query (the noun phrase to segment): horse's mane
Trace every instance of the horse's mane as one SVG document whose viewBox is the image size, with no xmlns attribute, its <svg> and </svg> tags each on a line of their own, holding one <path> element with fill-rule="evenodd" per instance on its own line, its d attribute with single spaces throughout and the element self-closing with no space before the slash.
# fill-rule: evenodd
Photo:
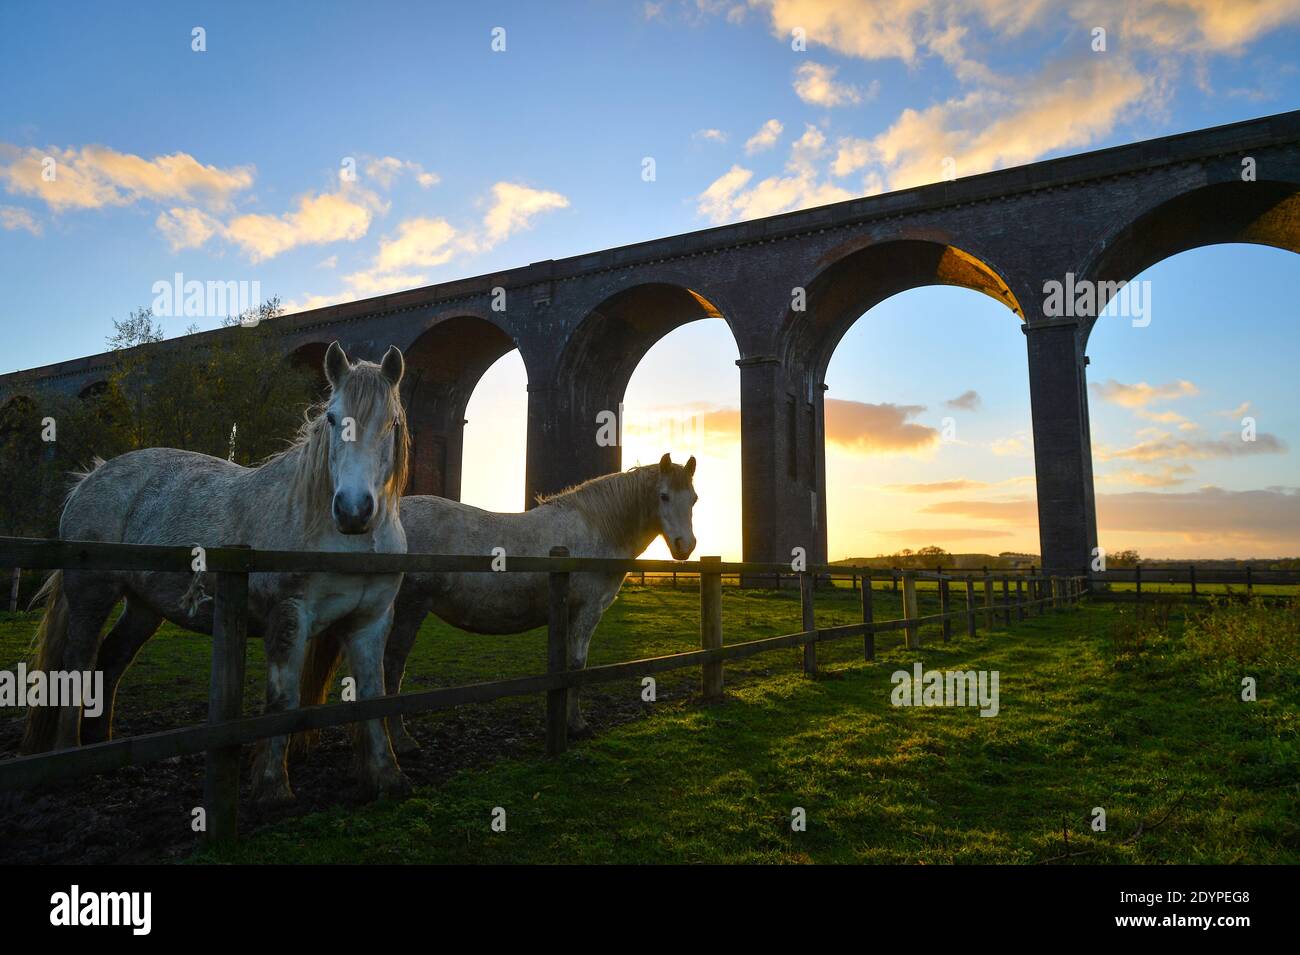
<svg viewBox="0 0 1300 955">
<path fill-rule="evenodd" d="M 405 412 L 399 397 L 379 365 L 365 361 L 354 363 L 342 384 L 340 391 L 352 416 L 359 421 L 369 421 L 382 412 L 386 421 L 395 421 L 394 461 L 391 476 L 381 492 L 381 504 L 395 513 L 408 481 L 410 441 Z M 291 500 L 305 503 L 309 526 L 316 526 L 325 521 L 331 510 L 333 490 L 329 466 L 329 438 L 325 415 L 329 398 L 307 407 L 302 424 L 287 448 L 265 459 L 259 468 L 296 455 L 289 491 Z"/>
<path fill-rule="evenodd" d="M 608 540 L 632 542 L 642 529 L 656 521 L 658 504 L 656 490 L 661 472 L 660 465 L 656 463 L 596 477 L 549 495 L 537 495 L 537 504 L 572 509 L 580 513 Z M 691 479 L 683 465 L 671 464 L 668 476 L 670 485 L 675 491 L 691 488 Z"/>
</svg>

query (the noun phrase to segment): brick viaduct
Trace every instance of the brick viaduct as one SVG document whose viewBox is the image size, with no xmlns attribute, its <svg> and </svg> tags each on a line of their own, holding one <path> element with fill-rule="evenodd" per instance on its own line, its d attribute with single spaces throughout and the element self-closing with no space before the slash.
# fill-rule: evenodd
<svg viewBox="0 0 1300 955">
<path fill-rule="evenodd" d="M 1097 540 L 1086 378 L 1086 347 L 1095 318 L 1045 315 L 1045 281 L 1126 281 L 1167 256 L 1214 243 L 1249 242 L 1300 251 L 1300 110 L 588 254 L 295 314 L 279 320 L 286 354 L 313 363 L 336 337 L 353 353 L 377 359 L 391 342 L 405 350 L 416 464 L 412 492 L 459 497 L 464 413 L 475 384 L 497 358 L 517 347 L 528 374 L 527 499 L 621 467 L 620 449 L 597 444 L 597 414 L 617 408 L 638 361 L 668 331 L 699 318 L 727 321 L 740 354 L 743 551 L 746 560 L 787 560 L 797 544 L 818 562 L 827 557 L 823 379 L 836 345 L 854 322 L 879 301 L 914 287 L 944 283 L 978 290 L 1005 304 L 1026 334 L 1041 550 L 1047 568 L 1083 569 Z M 39 385 L 79 394 L 104 379 L 109 356 L 96 355 L 3 376 L 0 394 Z M 505 311 L 493 311 L 493 289 L 505 289 Z M 794 288 L 806 289 L 806 311 L 794 309 Z M 1243 178 L 1245 160 L 1253 161 L 1255 181 Z"/>
</svg>

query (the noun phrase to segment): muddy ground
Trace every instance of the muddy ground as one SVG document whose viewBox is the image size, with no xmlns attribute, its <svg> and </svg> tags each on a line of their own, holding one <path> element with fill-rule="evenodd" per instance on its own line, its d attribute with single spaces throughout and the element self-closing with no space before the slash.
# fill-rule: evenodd
<svg viewBox="0 0 1300 955">
<path fill-rule="evenodd" d="M 140 864 L 176 862 L 188 856 L 198 845 L 198 835 L 191 830 L 191 810 L 202 804 L 204 757 L 200 754 L 78 779 L 30 793 L 0 795 L 0 864 Z M 538 755 L 544 738 L 543 701 L 529 697 L 496 707 L 469 707 L 406 721 L 409 731 L 421 744 L 421 751 L 399 759 L 403 769 L 415 787 L 436 785 L 457 772 L 508 758 Z M 249 832 L 268 824 L 337 806 L 359 805 L 362 801 L 352 775 L 352 750 L 345 727 L 326 729 L 316 750 L 290 760 L 290 779 L 297 798 L 293 806 L 260 812 L 249 799 L 247 748 L 241 792 L 241 832 Z M 584 694 L 584 714 L 595 733 L 644 716 L 650 711 L 635 693 Z M 204 704 L 120 717 L 114 729 L 115 738 L 202 723 L 207 718 Z M 12 719 L 0 724 L 0 759 L 16 755 L 23 722 Z"/>
</svg>

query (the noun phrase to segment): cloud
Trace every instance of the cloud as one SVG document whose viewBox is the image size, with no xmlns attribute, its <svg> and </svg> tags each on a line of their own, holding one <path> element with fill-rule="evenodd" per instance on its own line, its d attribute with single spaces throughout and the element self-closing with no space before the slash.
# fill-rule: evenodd
<svg viewBox="0 0 1300 955">
<path fill-rule="evenodd" d="M 1243 401 L 1237 408 L 1215 412 L 1216 415 L 1237 419 L 1247 415 L 1251 407 L 1251 402 L 1247 401 Z"/>
<path fill-rule="evenodd" d="M 981 398 L 975 390 L 967 390 L 958 396 L 945 402 L 945 406 L 951 409 L 973 411 L 979 410 L 982 404 Z"/>
<path fill-rule="evenodd" d="M 1145 382 L 1128 385 L 1111 378 L 1101 383 L 1093 383 L 1091 387 L 1094 394 L 1100 398 L 1128 408 L 1141 408 L 1155 401 L 1170 400 L 1198 395 L 1199 391 L 1191 381 L 1183 380 L 1153 386 Z"/>
<path fill-rule="evenodd" d="M 1272 488 L 1263 490 L 1231 491 L 1211 486 L 1189 492 L 1175 493 L 1137 492 L 1097 495 L 1098 522 L 1106 531 L 1151 532 L 1171 535 L 1228 538 L 1251 538 L 1279 543 L 1293 549 L 1300 538 L 1300 488 Z"/>
<path fill-rule="evenodd" d="M 795 72 L 794 90 L 801 100 L 809 104 L 827 107 L 858 104 L 876 95 L 880 86 L 876 82 L 865 92 L 852 84 L 840 83 L 834 79 L 839 68 L 809 61 L 800 65 Z"/>
<path fill-rule="evenodd" d="M 1037 523 L 1037 502 L 1032 497 L 998 501 L 975 501 L 965 500 L 938 502 L 921 508 L 923 513 L 940 514 L 951 516 L 960 516 L 976 520 L 987 520 L 1016 525 L 1033 525 Z"/>
<path fill-rule="evenodd" d="M 1132 469 L 1126 469 L 1098 476 L 1099 481 L 1114 484 L 1127 484 L 1145 487 L 1169 487 L 1185 484 L 1188 478 L 1194 471 L 1193 467 L 1185 465 L 1165 465 L 1159 473 L 1140 472 Z"/>
<path fill-rule="evenodd" d="M 1234 53 L 1241 51 L 1245 45 L 1273 29 L 1300 22 L 1300 6 L 1292 0 L 1245 0 L 1225 3 L 1221 0 L 1131 0 L 1118 8 L 1108 0 L 1079 0 L 1069 7 L 1073 17 L 1082 24 L 1104 24 L 1113 22 L 1118 14 L 1119 24 L 1115 32 L 1127 41 L 1139 42 L 1159 51 Z"/>
<path fill-rule="evenodd" d="M 1120 533 L 1150 533 L 1167 535 L 1172 539 L 1199 542 L 1202 549 L 1234 541 L 1234 547 L 1253 546 L 1274 548 L 1279 552 L 1293 552 L 1300 543 L 1300 487 L 1272 487 L 1261 490 L 1230 491 L 1211 486 L 1185 492 L 1138 491 L 1097 495 L 1098 522 L 1103 538 Z M 1037 523 L 1037 503 L 1029 498 L 1002 502 L 964 500 L 939 502 L 922 508 L 922 512 L 1029 528 Z"/>
<path fill-rule="evenodd" d="M 417 286 L 423 283 L 424 274 L 421 270 L 445 264 L 464 249 L 464 243 L 456 229 L 446 219 L 419 217 L 400 222 L 395 234 L 382 240 L 371 267 L 345 276 L 345 281 L 353 291 L 366 295 L 374 295 L 393 290 Z"/>
<path fill-rule="evenodd" d="M 446 264 L 459 256 L 483 253 L 521 230 L 531 228 L 534 218 L 547 211 L 568 207 L 569 199 L 558 192 L 534 189 L 520 184 L 501 181 L 492 186 L 490 204 L 478 228 L 460 230 L 443 217 L 416 217 L 402 221 L 394 233 L 384 238 L 369 267 L 347 274 L 344 279 L 352 295 L 376 295 L 391 291 L 420 286 L 428 281 L 428 270 Z"/>
<path fill-rule="evenodd" d="M 367 234 L 374 214 L 383 206 L 375 196 L 361 189 L 344 184 L 337 192 L 308 194 L 301 196 L 294 211 L 280 215 L 262 214 L 247 214 L 236 217 L 221 230 L 227 240 L 239 246 L 254 263 L 274 257 L 298 246 L 324 244 L 339 241 L 355 241 Z"/>
<path fill-rule="evenodd" d="M 928 451 L 938 446 L 939 430 L 910 421 L 926 408 L 915 405 L 875 404 L 826 398 L 825 403 L 825 424 L 826 440 L 855 453 L 903 453 Z"/>
<path fill-rule="evenodd" d="M 1031 454 L 1031 447 L 1026 436 L 1017 435 L 1011 437 L 994 440 L 989 447 L 993 454 L 1000 456 L 1027 456 Z"/>
<path fill-rule="evenodd" d="M 126 205 L 142 200 L 199 203 L 214 209 L 224 208 L 235 194 L 251 187 L 254 176 L 253 166 L 222 168 L 202 163 L 187 153 L 179 152 L 150 159 L 98 145 L 65 148 L 53 147 L 43 149 L 0 144 L 0 178 L 10 193 L 36 196 L 57 212 L 72 209 L 90 209 Z"/>
<path fill-rule="evenodd" d="M 173 252 L 202 246 L 215 234 L 222 232 L 224 228 L 221 223 L 198 208 L 174 207 L 159 213 L 155 225 L 167 240 Z"/>
<path fill-rule="evenodd" d="M 0 205 L 0 227 L 7 231 L 25 230 L 36 236 L 42 235 L 42 228 L 28 210 L 19 207 Z"/>
<path fill-rule="evenodd" d="M 886 490 L 923 494 L 934 493 L 942 493 L 956 491 L 981 489 L 989 487 L 989 483 L 964 479 L 954 479 L 945 481 L 924 483 L 896 484 L 884 485 Z"/>
<path fill-rule="evenodd" d="M 492 187 L 493 201 L 484 219 L 484 241 L 488 249 L 517 232 L 531 228 L 531 220 L 541 213 L 557 209 L 567 208 L 570 204 L 568 198 L 558 192 L 534 189 L 520 184 L 502 181 Z"/>
<path fill-rule="evenodd" d="M 727 133 L 721 130 L 714 128 L 707 128 L 696 131 L 693 135 L 694 139 L 720 143 L 725 143 L 728 139 Z"/>
<path fill-rule="evenodd" d="M 385 190 L 389 189 L 397 178 L 404 173 L 411 173 L 421 188 L 429 188 L 439 183 L 441 179 L 437 173 L 426 171 L 419 163 L 390 156 L 368 159 L 364 170 L 366 177 L 374 180 Z"/>
<path fill-rule="evenodd" d="M 911 540 L 952 541 L 1012 537 L 1013 533 L 1009 531 L 986 528 L 925 528 L 913 528 L 878 530 L 877 533 L 889 537 Z"/>
<path fill-rule="evenodd" d="M 783 124 L 775 119 L 768 119 L 756 133 L 747 140 L 744 147 L 746 154 L 750 155 L 773 147 L 779 139 L 784 129 Z"/>
<path fill-rule="evenodd" d="M 1176 424 L 1181 431 L 1188 432 L 1198 430 L 1199 426 L 1182 415 L 1173 411 L 1153 412 L 1139 407 L 1135 412 L 1138 417 L 1163 424 Z"/>
<path fill-rule="evenodd" d="M 712 183 L 697 198 L 697 212 L 717 224 L 760 217 L 844 200 L 853 197 L 852 193 L 818 176 L 817 164 L 826 151 L 825 136 L 817 127 L 808 124 L 803 135 L 792 144 L 785 168 L 790 175 L 768 177 L 749 188 L 754 172 L 736 164 Z"/>
<path fill-rule="evenodd" d="M 1239 457 L 1257 454 L 1284 453 L 1287 449 L 1286 444 L 1271 433 L 1258 433 L 1253 441 L 1244 441 L 1240 435 L 1225 434 L 1215 439 L 1187 440 L 1170 440 L 1167 436 L 1157 437 L 1126 448 L 1119 449 L 1101 448 L 1096 453 L 1096 457 L 1101 461 L 1120 460 L 1146 461 L 1173 460 L 1215 459 Z"/>
<path fill-rule="evenodd" d="M 905 109 L 890 128 L 872 140 L 867 155 L 880 166 L 892 190 L 939 181 L 948 169 L 958 177 L 1032 162 L 1053 151 L 1086 146 L 1111 131 L 1121 116 L 1131 116 L 1136 109 L 1151 107 L 1159 98 L 1155 82 L 1115 58 L 1104 61 L 1099 58 L 1062 64 L 1004 88 L 982 88 L 921 110 Z M 836 158 L 838 170 L 850 165 L 842 154 Z"/>
</svg>

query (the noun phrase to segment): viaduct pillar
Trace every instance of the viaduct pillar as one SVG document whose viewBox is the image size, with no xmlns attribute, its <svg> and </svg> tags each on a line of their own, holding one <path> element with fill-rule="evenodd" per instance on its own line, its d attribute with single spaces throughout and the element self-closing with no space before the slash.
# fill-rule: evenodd
<svg viewBox="0 0 1300 955">
<path fill-rule="evenodd" d="M 1083 353 L 1080 324 L 1074 320 L 1034 319 L 1022 327 L 1027 343 L 1041 554 L 1044 570 L 1053 573 L 1086 572 L 1097 543 L 1097 532 L 1086 380 L 1086 358 Z"/>
</svg>

